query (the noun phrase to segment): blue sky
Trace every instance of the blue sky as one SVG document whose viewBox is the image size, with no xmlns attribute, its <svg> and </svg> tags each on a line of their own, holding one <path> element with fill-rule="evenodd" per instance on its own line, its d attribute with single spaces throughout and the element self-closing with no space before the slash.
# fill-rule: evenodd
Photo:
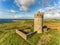
<svg viewBox="0 0 60 45">
<path fill-rule="evenodd" d="M 16 18 L 17 20 L 17 18 L 22 19 L 33 19 L 34 18 L 34 14 L 41 10 L 44 12 L 44 18 L 60 18 L 60 0 L 0 0 L 0 19 L 12 19 Z"/>
</svg>

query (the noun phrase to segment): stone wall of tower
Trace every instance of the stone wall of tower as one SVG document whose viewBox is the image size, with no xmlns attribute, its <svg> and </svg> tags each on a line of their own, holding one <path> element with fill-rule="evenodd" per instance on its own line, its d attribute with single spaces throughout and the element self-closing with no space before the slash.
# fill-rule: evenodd
<svg viewBox="0 0 60 45">
<path fill-rule="evenodd" d="M 38 12 L 38 13 L 34 15 L 34 31 L 37 31 L 37 33 L 42 33 L 43 28 L 42 30 L 43 24 L 43 13 L 42 12 Z"/>
</svg>

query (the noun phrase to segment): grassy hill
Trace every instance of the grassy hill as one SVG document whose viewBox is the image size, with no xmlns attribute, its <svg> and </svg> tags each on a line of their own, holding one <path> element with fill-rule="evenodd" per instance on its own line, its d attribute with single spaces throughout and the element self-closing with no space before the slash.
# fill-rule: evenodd
<svg viewBox="0 0 60 45">
<path fill-rule="evenodd" d="M 35 35 L 33 35 L 31 38 L 26 41 L 17 34 L 16 34 L 15 29 L 16 27 L 20 29 L 31 29 L 31 31 L 33 31 L 33 26 L 34 24 L 33 24 L 33 20 L 21 20 L 21 21 L 10 22 L 10 23 L 3 23 L 3 24 L 0 24 L 0 45 L 37 45 L 39 43 L 39 44 L 42 44 L 43 43 L 43 45 L 60 45 L 60 31 L 59 31 L 60 29 L 59 28 L 56 30 L 55 29 L 49 29 L 47 33 L 42 33 L 42 34 L 35 34 Z M 58 24 L 58 27 L 59 27 L 60 21 L 59 20 L 58 21 L 56 20 L 55 21 L 53 20 L 53 21 L 50 20 L 50 21 L 48 20 L 48 21 L 44 21 L 44 25 L 46 25 L 49 26 L 50 23 L 52 25 L 52 23 L 55 23 L 56 25 Z M 56 24 L 56 23 L 58 23 Z M 53 27 L 54 28 L 54 27 Z"/>
</svg>

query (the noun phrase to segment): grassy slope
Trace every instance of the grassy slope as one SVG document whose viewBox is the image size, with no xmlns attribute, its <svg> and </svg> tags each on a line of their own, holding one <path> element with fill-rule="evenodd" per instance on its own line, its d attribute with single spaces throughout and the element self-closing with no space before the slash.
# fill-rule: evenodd
<svg viewBox="0 0 60 45">
<path fill-rule="evenodd" d="M 40 40 L 43 35 L 47 35 L 47 34 L 50 34 L 52 36 L 51 40 L 48 42 L 46 40 L 45 45 L 59 45 L 60 44 L 60 32 L 57 31 L 51 30 L 48 31 L 48 33 L 43 33 L 43 34 L 36 34 L 32 37 L 30 39 L 27 40 L 27 42 L 23 39 L 19 35 L 15 33 L 15 30 L 11 30 L 11 29 L 10 30 L 4 30 L 5 28 L 3 28 L 4 27 L 7 26 L 7 28 L 12 28 L 12 27 L 17 25 L 18 26 L 18 25 L 20 26 L 19 24 L 20 22 L 18 23 L 16 22 L 16 23 L 0 24 L 0 40 L 2 40 L 2 41 L 0 41 L 0 45 L 34 45 L 37 44 L 38 41 Z M 24 23 L 24 26 L 25 24 L 27 25 L 29 23 L 31 25 L 32 24 L 32 21 L 27 21 Z M 13 26 L 11 26 L 13 24 Z M 6 37 L 5 35 L 7 35 Z M 27 23 L 28 22 L 28 23 Z M 31 22 L 31 23 L 30 22 Z M 47 23 L 47 22 L 46 22 Z M 27 23 L 27 24 L 26 23 Z M 23 26 L 22 26 L 23 27 Z M 1 27 L 2 27 L 2 28 Z M 3 29 L 3 30 L 2 30 Z"/>
<path fill-rule="evenodd" d="M 4 33 L 0 33 L 1 37 L 0 35 L 0 45 L 35 45 L 40 38 L 40 35 L 38 34 L 36 34 L 32 37 L 26 41 L 19 36 L 19 35 L 14 32 L 16 31 L 11 30 L 9 31 L 5 30 L 5 31 L 6 32 L 0 31 Z M 4 38 L 4 40 L 2 42 L 1 39 Z M 7 37 L 4 36 L 7 34 Z M 8 35 L 9 33 L 9 37 Z"/>
<path fill-rule="evenodd" d="M 50 34 L 52 35 L 52 39 L 51 40 L 47 45 L 49 44 L 50 45 L 60 45 L 60 32 L 52 30 L 50 30 L 49 33 Z"/>
</svg>

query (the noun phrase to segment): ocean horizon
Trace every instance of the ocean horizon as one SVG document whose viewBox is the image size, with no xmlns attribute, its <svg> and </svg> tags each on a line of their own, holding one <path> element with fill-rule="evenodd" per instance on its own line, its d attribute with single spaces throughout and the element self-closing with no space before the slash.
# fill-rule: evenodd
<svg viewBox="0 0 60 45">
<path fill-rule="evenodd" d="M 13 22 L 15 20 L 34 20 L 32 19 L 0 19 L 0 23 L 6 23 Z"/>
</svg>

